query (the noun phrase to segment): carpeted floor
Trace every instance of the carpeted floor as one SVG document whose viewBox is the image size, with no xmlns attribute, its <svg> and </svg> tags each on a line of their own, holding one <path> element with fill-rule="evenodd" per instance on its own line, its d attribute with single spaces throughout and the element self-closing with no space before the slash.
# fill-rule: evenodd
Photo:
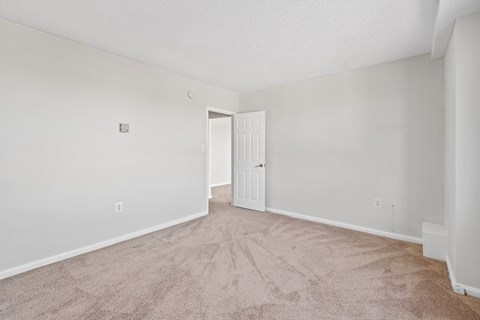
<svg viewBox="0 0 480 320">
<path fill-rule="evenodd" d="M 229 187 L 214 188 L 210 214 L 206 217 L 29 272 L 0 282 L 0 319 L 240 319 L 463 319 L 480 319 L 480 299 L 457 295 L 450 288 L 445 264 L 422 257 L 421 246 L 267 213 L 261 213 L 229 207 Z"/>
</svg>

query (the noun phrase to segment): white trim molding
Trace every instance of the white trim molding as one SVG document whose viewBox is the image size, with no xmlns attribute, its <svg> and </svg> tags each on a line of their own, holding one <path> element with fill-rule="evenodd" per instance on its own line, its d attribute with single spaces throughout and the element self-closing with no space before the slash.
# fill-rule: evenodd
<svg viewBox="0 0 480 320">
<path fill-rule="evenodd" d="M 207 115 L 209 110 L 210 111 L 223 114 L 230 116 L 235 114 L 236 113 L 235 111 L 227 110 L 219 108 L 218 108 L 207 106 Z"/>
<path fill-rule="evenodd" d="M 438 260 L 445 261 L 445 259 L 447 252 L 448 236 L 448 232 L 445 226 L 431 223 L 423 222 L 422 225 L 423 249 L 423 256 Z"/>
<path fill-rule="evenodd" d="M 346 223 L 330 220 L 292 212 L 267 207 L 266 211 L 277 214 L 288 216 L 294 218 L 325 224 L 357 231 L 371 234 L 386 237 L 397 240 L 405 241 L 419 244 L 423 244 L 423 239 L 418 237 L 411 236 L 389 232 L 365 227 L 358 226 Z"/>
<path fill-rule="evenodd" d="M 211 184 L 212 189 L 214 187 L 218 187 L 222 186 L 229 185 L 232 183 L 230 182 L 223 182 L 221 183 Z"/>
<path fill-rule="evenodd" d="M 466 295 L 478 298 L 480 298 L 480 289 L 478 288 L 473 287 L 461 284 L 457 282 L 455 276 L 454 272 L 449 256 L 447 255 L 445 260 L 446 260 L 447 267 L 448 273 L 453 291 L 457 293 L 462 295 Z"/>
<path fill-rule="evenodd" d="M 148 234 L 157 231 L 179 224 L 193 220 L 207 215 L 209 212 L 203 212 L 168 222 L 152 227 L 140 230 L 114 238 L 87 246 L 59 254 L 9 269 L 0 271 L 0 280 L 38 268 L 57 262 L 100 249 L 122 242 Z"/>
</svg>

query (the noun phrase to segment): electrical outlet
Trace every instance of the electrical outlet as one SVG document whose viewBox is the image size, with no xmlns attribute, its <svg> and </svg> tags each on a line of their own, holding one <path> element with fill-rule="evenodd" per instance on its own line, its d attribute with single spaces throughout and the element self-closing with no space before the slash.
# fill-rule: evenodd
<svg viewBox="0 0 480 320">
<path fill-rule="evenodd" d="M 203 153 L 207 152 L 206 151 L 206 147 L 207 149 L 206 144 L 202 144 L 201 147 L 202 154 Z"/>
<path fill-rule="evenodd" d="M 397 206 L 397 202 L 396 201 L 392 201 L 391 204 L 391 209 L 392 211 L 396 210 Z"/>
<path fill-rule="evenodd" d="M 115 213 L 119 213 L 123 212 L 123 202 L 121 201 L 119 201 L 115 203 Z"/>
<path fill-rule="evenodd" d="M 374 207 L 377 208 L 381 208 L 382 203 L 382 199 L 380 198 L 374 198 Z"/>
</svg>

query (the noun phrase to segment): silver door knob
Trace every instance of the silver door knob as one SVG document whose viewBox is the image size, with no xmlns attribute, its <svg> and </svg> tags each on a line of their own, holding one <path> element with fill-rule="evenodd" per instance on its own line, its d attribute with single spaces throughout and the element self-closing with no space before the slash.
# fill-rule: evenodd
<svg viewBox="0 0 480 320">
<path fill-rule="evenodd" d="M 254 167 L 260 167 L 260 168 L 264 167 L 264 164 L 260 164 Z"/>
</svg>

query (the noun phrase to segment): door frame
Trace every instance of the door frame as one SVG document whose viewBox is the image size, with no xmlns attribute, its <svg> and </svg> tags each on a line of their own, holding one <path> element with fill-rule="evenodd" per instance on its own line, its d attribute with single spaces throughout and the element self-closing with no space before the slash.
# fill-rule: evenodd
<svg viewBox="0 0 480 320">
<path fill-rule="evenodd" d="M 206 190 L 205 194 L 206 198 L 206 202 L 207 214 L 209 213 L 209 207 L 210 185 L 210 138 L 209 112 L 213 112 L 223 114 L 231 117 L 231 122 L 231 174 L 230 172 L 231 177 L 232 189 L 233 189 L 233 133 L 233 115 L 237 113 L 229 110 L 228 110 L 211 107 L 207 106 L 206 111 L 206 149 L 205 147 L 206 153 L 206 173 L 207 171 L 206 180 Z M 233 191 L 231 197 L 231 201 L 233 206 Z"/>
</svg>

